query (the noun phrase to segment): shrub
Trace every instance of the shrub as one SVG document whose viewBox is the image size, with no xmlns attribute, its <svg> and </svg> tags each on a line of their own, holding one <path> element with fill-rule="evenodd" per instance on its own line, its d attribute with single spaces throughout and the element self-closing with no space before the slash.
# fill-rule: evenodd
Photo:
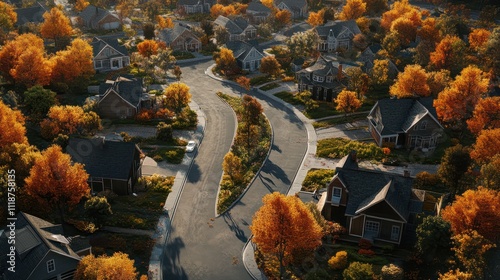
<svg viewBox="0 0 500 280">
<path fill-rule="evenodd" d="M 164 123 L 165 122 L 161 122 L 157 125 L 156 138 L 159 140 L 168 142 L 172 140 L 173 138 L 173 132 L 172 125 Z"/>
<path fill-rule="evenodd" d="M 283 82 L 287 82 L 294 81 L 295 79 L 295 77 L 291 76 L 287 76 L 282 79 Z"/>
<path fill-rule="evenodd" d="M 325 187 L 326 184 L 330 182 L 333 176 L 335 171 L 334 170 L 326 169 L 311 169 L 307 174 L 303 182 L 302 183 L 302 190 L 311 192 L 315 190 L 320 188 Z"/>
<path fill-rule="evenodd" d="M 348 264 L 347 252 L 345 251 L 338 251 L 335 256 L 333 256 L 329 259 L 328 263 L 331 268 L 335 270 L 341 270 L 346 268 Z"/>
<path fill-rule="evenodd" d="M 136 114 L 135 119 L 140 122 L 145 122 L 149 121 L 153 118 L 154 114 L 153 110 L 149 109 L 142 109 Z"/>
<path fill-rule="evenodd" d="M 403 279 L 404 275 L 404 273 L 403 269 L 391 263 L 391 264 L 383 266 L 381 270 L 381 275 L 383 280 L 399 280 Z"/>
<path fill-rule="evenodd" d="M 165 153 L 165 157 L 168 162 L 172 163 L 177 164 L 181 163 L 184 157 L 185 151 L 184 149 L 177 148 L 173 148 Z"/>
<path fill-rule="evenodd" d="M 161 155 L 157 154 L 153 156 L 153 160 L 157 161 L 155 162 L 159 162 L 163 161 L 163 157 Z"/>
<path fill-rule="evenodd" d="M 361 238 L 358 244 L 358 246 L 362 249 L 369 249 L 373 246 L 372 245 L 371 241 Z"/>
<path fill-rule="evenodd" d="M 168 177 L 156 174 L 152 174 L 154 175 L 141 177 L 139 180 L 139 182 L 144 184 L 147 190 L 156 192 L 167 193 L 167 194 L 171 192 L 171 187 L 173 186 L 174 178 L 173 176 Z"/>
<path fill-rule="evenodd" d="M 345 269 L 342 275 L 345 280 L 372 280 L 373 278 L 373 270 L 372 265 L 364 263 L 356 262 L 352 262 L 347 269 Z"/>
<path fill-rule="evenodd" d="M 431 174 L 425 171 L 424 171 L 417 174 L 416 175 L 414 182 L 413 187 L 419 189 L 425 189 L 429 190 L 430 189 L 435 189 L 435 187 L 441 183 L 439 176 L 436 174 Z"/>
<path fill-rule="evenodd" d="M 329 139 L 323 139 L 318 141 L 318 145 L 317 149 L 316 156 L 320 157 L 331 158 L 341 158 L 348 154 L 353 150 L 356 150 L 358 158 L 368 159 L 381 160 L 384 156 L 382 149 L 373 143 L 367 143 L 351 140 L 340 138 L 331 138 Z"/>
<path fill-rule="evenodd" d="M 112 191 L 108 189 L 103 191 L 102 191 L 97 194 L 98 197 L 105 197 L 106 199 L 109 203 L 113 203 L 114 200 L 118 195 Z"/>
<path fill-rule="evenodd" d="M 359 249 L 358 254 L 362 255 L 371 256 L 375 255 L 375 252 L 373 250 L 367 249 Z"/>
<path fill-rule="evenodd" d="M 319 268 L 306 274 L 305 279 L 308 280 L 320 280 L 327 279 L 331 276 L 323 269 Z"/>
</svg>

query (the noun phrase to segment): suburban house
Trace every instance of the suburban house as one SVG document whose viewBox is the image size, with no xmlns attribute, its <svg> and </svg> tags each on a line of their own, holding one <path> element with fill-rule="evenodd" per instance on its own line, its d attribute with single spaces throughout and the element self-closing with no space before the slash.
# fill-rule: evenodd
<svg viewBox="0 0 500 280">
<path fill-rule="evenodd" d="M 322 26 L 317 26 L 315 29 L 321 41 L 318 44 L 318 50 L 322 52 L 335 52 L 339 50 L 350 50 L 354 46 L 352 41 L 355 35 L 362 33 L 354 20 L 342 21 L 336 20 L 338 21 L 329 21 Z"/>
<path fill-rule="evenodd" d="M 353 151 L 339 162 L 336 168 L 336 173 L 327 187 L 327 191 L 323 193 L 318 203 L 318 208 L 326 219 L 341 223 L 347 230 L 347 234 L 352 237 L 366 239 L 375 242 L 380 241 L 397 244 L 411 245 L 415 240 L 416 218 L 418 214 L 436 215 L 440 210 L 445 196 L 436 193 L 412 188 L 414 179 L 406 171 L 403 175 L 359 168 L 356 157 L 357 152 Z"/>
<path fill-rule="evenodd" d="M 99 99 L 97 105 L 99 114 L 102 118 L 117 119 L 121 119 L 134 117 L 141 108 L 150 106 L 151 100 L 149 96 L 145 91 L 142 79 L 137 78 L 132 75 L 121 75 L 112 80 L 108 80 L 99 86 Z"/>
<path fill-rule="evenodd" d="M 262 4 L 260 0 L 254 0 L 249 3 L 248 2 L 248 6 L 246 10 L 246 14 L 252 23 L 260 23 L 264 21 L 271 15 L 271 11 L 269 8 Z"/>
<path fill-rule="evenodd" d="M 88 5 L 81 13 L 80 11 L 79 17 L 83 25 L 84 26 L 90 29 L 99 30 L 108 30 L 119 29 L 121 25 L 121 22 L 119 18 L 116 14 L 112 13 L 107 10 L 91 5 Z"/>
<path fill-rule="evenodd" d="M 230 18 L 221 15 L 220 14 L 214 22 L 215 25 L 224 27 L 229 33 L 229 41 L 246 40 L 254 39 L 256 37 L 257 29 L 241 16 L 238 16 Z"/>
<path fill-rule="evenodd" d="M 91 43 L 93 50 L 93 55 L 94 69 L 98 72 L 102 72 L 116 70 L 120 69 L 129 65 L 130 63 L 130 58 L 127 49 L 122 45 L 118 42 L 118 38 L 115 36 L 104 36 L 100 37 L 94 37 Z"/>
<path fill-rule="evenodd" d="M 291 14 L 293 19 L 302 18 L 306 17 L 307 15 L 308 8 L 307 1 L 305 0 L 274 0 L 274 6 L 282 10 L 288 10 Z"/>
<path fill-rule="evenodd" d="M 357 62 L 359 62 L 362 66 L 361 65 L 362 70 L 366 73 L 370 73 L 374 67 L 374 63 L 375 59 L 380 59 L 377 55 L 378 51 L 382 49 L 381 45 L 379 44 L 373 44 L 369 46 L 360 54 L 361 55 L 357 58 Z M 394 79 L 396 78 L 399 71 L 394 63 L 390 60 L 389 59 L 388 78 L 390 79 Z"/>
<path fill-rule="evenodd" d="M 201 50 L 202 45 L 200 39 L 196 35 L 192 33 L 190 29 L 176 22 L 173 28 L 168 28 L 160 30 L 157 35 L 157 38 L 161 41 L 166 42 L 167 46 L 174 50 L 197 52 Z"/>
<path fill-rule="evenodd" d="M 232 41 L 225 44 L 227 48 L 233 51 L 233 56 L 234 56 L 239 67 L 243 70 L 252 72 L 259 69 L 261 60 L 264 56 L 263 51 L 258 47 L 258 43 L 254 41 L 250 42 L 240 41 Z"/>
<path fill-rule="evenodd" d="M 309 90 L 312 94 L 312 99 L 331 102 L 347 84 L 347 76 L 343 69 L 343 65 L 338 62 L 335 58 L 327 58 L 321 55 L 316 62 L 311 66 L 301 70 L 296 73 L 298 84 L 298 90 L 301 91 Z"/>
<path fill-rule="evenodd" d="M 98 137 L 91 139 L 70 138 L 66 151 L 71 157 L 73 161 L 84 164 L 84 168 L 89 175 L 88 183 L 93 194 L 98 193 L 102 191 L 109 190 L 119 195 L 131 195 L 134 191 L 134 186 L 142 175 L 141 163 L 141 152 L 136 143 L 106 140 L 104 137 Z"/>
<path fill-rule="evenodd" d="M 216 0 L 178 0 L 177 3 L 177 8 L 182 10 L 186 13 L 188 14 L 199 13 L 209 13 L 212 6 L 216 4 Z"/>
<path fill-rule="evenodd" d="M 33 6 L 25 8 L 21 8 L 15 9 L 15 11 L 17 15 L 17 20 L 16 25 L 19 29 L 20 28 L 30 23 L 36 24 L 40 24 L 44 21 L 43 14 L 46 12 L 48 12 L 47 8 L 43 6 L 40 2 L 36 2 Z"/>
<path fill-rule="evenodd" d="M 443 134 L 444 129 L 437 119 L 432 97 L 428 97 L 417 99 L 383 99 L 378 101 L 371 110 L 368 116 L 369 126 L 371 134 L 378 146 L 382 147 L 414 149 L 422 150 L 424 152 L 435 148 L 439 139 Z"/>
<path fill-rule="evenodd" d="M 87 238 L 78 236 L 70 237 L 64 236 L 62 224 L 56 225 L 34 216 L 21 212 L 16 215 L 15 229 L 6 229 L 0 233 L 0 279 L 26 280 L 73 279 L 76 268 L 82 257 L 91 254 L 91 248 Z M 12 251 L 15 255 L 15 273 L 8 270 L 9 266 L 8 262 L 10 258 L 7 254 L 11 253 L 11 245 L 16 249 Z M 15 233 L 15 246 L 9 244 L 7 236 L 11 236 Z"/>
</svg>

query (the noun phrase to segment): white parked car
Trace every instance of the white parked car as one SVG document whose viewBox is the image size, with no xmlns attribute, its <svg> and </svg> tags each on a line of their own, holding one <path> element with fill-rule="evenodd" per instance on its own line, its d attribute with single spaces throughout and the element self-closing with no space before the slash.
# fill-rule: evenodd
<svg viewBox="0 0 500 280">
<path fill-rule="evenodd" d="M 195 150 L 196 146 L 196 145 L 195 141 L 189 141 L 186 147 L 186 152 L 193 152 Z"/>
</svg>

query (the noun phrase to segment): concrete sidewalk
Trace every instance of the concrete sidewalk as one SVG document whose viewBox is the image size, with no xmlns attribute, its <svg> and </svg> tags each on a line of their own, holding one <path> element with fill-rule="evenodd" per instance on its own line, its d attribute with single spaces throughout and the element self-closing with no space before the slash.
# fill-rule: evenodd
<svg viewBox="0 0 500 280">
<path fill-rule="evenodd" d="M 194 158 L 197 153 L 197 148 L 195 152 L 190 154 L 186 153 L 185 157 L 179 167 L 179 170 L 177 171 L 171 193 L 167 197 L 163 210 L 165 210 L 158 220 L 157 228 L 153 236 L 156 241 L 151 254 L 148 273 L 148 279 L 152 279 L 159 280 L 163 279 L 162 270 L 162 263 L 164 246 L 169 236 L 171 228 L 171 221 L 174 217 L 177 204 L 181 194 Z M 190 102 L 189 107 L 196 112 L 198 116 L 198 125 L 192 139 L 196 141 L 199 146 L 203 139 L 206 123 L 206 118 L 198 104 L 193 101 Z"/>
</svg>

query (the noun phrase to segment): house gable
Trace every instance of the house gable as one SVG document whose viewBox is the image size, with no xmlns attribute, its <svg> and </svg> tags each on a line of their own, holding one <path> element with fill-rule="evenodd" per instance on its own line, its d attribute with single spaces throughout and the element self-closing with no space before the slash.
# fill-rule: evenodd
<svg viewBox="0 0 500 280">
<path fill-rule="evenodd" d="M 120 52 L 108 44 L 106 44 L 106 46 L 102 48 L 99 52 L 94 58 L 94 60 L 105 59 L 109 58 L 109 57 L 118 55 L 125 56 L 127 56 L 126 55 Z"/>
<path fill-rule="evenodd" d="M 253 47 L 252 48 L 248 53 L 242 60 L 244 62 L 248 61 L 259 60 L 265 56 Z"/>
<path fill-rule="evenodd" d="M 359 215 L 364 214 L 366 215 L 388 220 L 403 222 L 407 222 L 387 201 L 383 200 L 363 210 L 355 213 Z"/>
<path fill-rule="evenodd" d="M 53 251 L 49 251 L 40 261 L 37 265 L 33 270 L 27 280 L 48 279 L 48 278 L 57 277 L 59 275 L 67 277 L 74 275 L 75 271 L 80 259 L 75 257 L 64 255 Z M 47 261 L 53 261 L 54 266 L 55 270 L 49 273 L 47 269 Z"/>
</svg>

